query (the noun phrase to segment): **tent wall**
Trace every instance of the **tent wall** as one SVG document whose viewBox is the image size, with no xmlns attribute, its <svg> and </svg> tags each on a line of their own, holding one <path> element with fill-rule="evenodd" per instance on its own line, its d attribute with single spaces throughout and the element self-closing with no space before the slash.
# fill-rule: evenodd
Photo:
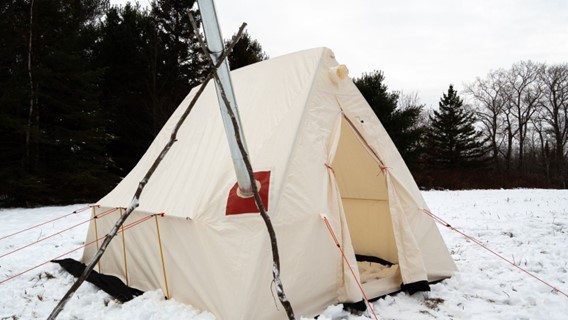
<svg viewBox="0 0 568 320">
<path fill-rule="evenodd" d="M 129 285 L 144 291 L 160 289 L 178 301 L 192 304 L 196 308 L 213 312 L 219 319 L 278 319 L 285 318 L 282 308 L 275 308 L 275 294 L 271 273 L 272 263 L 269 238 L 262 220 L 258 215 L 229 216 L 226 224 L 213 225 L 196 220 L 189 220 L 167 216 L 157 217 L 161 238 L 159 242 L 155 217 L 125 231 L 127 269 L 125 267 L 121 233 L 113 242 L 99 264 L 101 273 L 117 276 Z M 338 296 L 344 291 L 341 260 L 319 215 L 313 215 L 303 220 L 300 228 L 297 222 L 276 225 L 281 257 L 282 280 L 288 296 L 299 315 L 313 316 L 318 314 L 325 306 L 339 302 Z M 119 214 L 112 214 L 96 220 L 99 237 L 109 232 Z M 134 212 L 125 224 L 147 217 L 148 213 Z M 90 259 L 96 250 L 96 245 L 86 246 L 83 259 Z M 89 238 L 94 239 L 95 228 L 93 223 L 89 229 Z M 160 243 L 164 254 L 163 266 L 160 255 Z M 99 208 L 98 213 L 109 208 Z"/>
</svg>

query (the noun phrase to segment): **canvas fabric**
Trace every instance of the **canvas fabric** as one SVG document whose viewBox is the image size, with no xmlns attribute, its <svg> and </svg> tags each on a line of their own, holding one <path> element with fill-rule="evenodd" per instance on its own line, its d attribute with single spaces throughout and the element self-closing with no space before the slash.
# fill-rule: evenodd
<svg viewBox="0 0 568 320">
<path fill-rule="evenodd" d="M 314 316 L 332 303 L 359 301 L 363 297 L 357 286 L 358 274 L 355 253 L 384 254 L 399 265 L 401 278 L 405 283 L 446 278 L 455 271 L 455 266 L 434 222 L 421 212 L 427 207 L 410 173 L 388 135 L 350 79 L 339 81 L 329 75 L 338 64 L 331 49 L 317 48 L 267 60 L 232 72 L 233 84 L 254 171 L 270 171 L 269 200 L 268 211 L 276 232 L 280 254 L 282 284 L 297 315 Z M 262 218 L 256 213 L 227 216 L 225 211 L 229 191 L 236 181 L 214 88 L 209 84 L 179 131 L 178 140 L 153 175 L 141 196 L 139 206 L 125 224 L 159 213 L 116 237 L 99 263 L 97 271 L 119 277 L 129 285 L 142 290 L 160 289 L 171 298 L 211 312 L 221 319 L 284 319 L 285 313 L 277 300 L 272 278 L 272 258 L 269 238 Z M 95 215 L 111 208 L 128 206 L 139 183 L 169 139 L 173 128 L 195 94 L 195 88 L 179 106 L 134 169 L 107 195 L 96 204 Z M 118 210 L 90 224 L 87 238 L 88 243 L 106 234 L 123 211 Z M 325 225 L 322 216 L 327 217 L 355 274 L 354 278 Z M 83 261 L 88 261 L 98 249 L 97 244 L 85 247 Z M 391 285 L 376 285 L 371 291 L 386 293 L 396 291 Z"/>
</svg>

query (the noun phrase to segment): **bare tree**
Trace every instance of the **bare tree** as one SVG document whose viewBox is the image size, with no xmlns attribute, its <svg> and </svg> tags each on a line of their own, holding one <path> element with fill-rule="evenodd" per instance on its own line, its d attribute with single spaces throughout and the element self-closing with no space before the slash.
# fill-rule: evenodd
<svg viewBox="0 0 568 320">
<path fill-rule="evenodd" d="M 397 107 L 400 109 L 405 109 L 409 107 L 421 105 L 423 105 L 420 101 L 420 99 L 417 91 L 412 91 L 408 93 L 404 92 L 405 91 L 401 91 L 399 92 L 398 93 L 399 97 L 397 103 Z"/>
<path fill-rule="evenodd" d="M 421 102 L 418 91 L 412 91 L 408 93 L 402 91 L 398 92 L 399 97 L 397 103 L 397 109 L 402 110 L 406 110 L 412 108 L 420 108 L 420 113 L 417 118 L 415 122 L 408 128 L 412 129 L 425 128 L 428 124 L 430 114 L 428 112 L 430 111 L 426 109 L 425 104 Z"/>
<path fill-rule="evenodd" d="M 501 69 L 496 71 L 492 71 L 488 74 L 486 79 L 477 78 L 472 84 L 466 84 L 465 93 L 473 97 L 475 102 L 473 106 L 477 117 L 484 127 L 484 133 L 490 141 L 491 149 L 491 157 L 494 167 L 498 168 L 499 149 L 501 137 L 501 131 L 505 122 L 503 118 L 505 109 L 507 102 L 505 91 L 506 71 Z M 511 143 L 513 137 L 512 130 L 508 130 L 511 132 Z"/>
<path fill-rule="evenodd" d="M 540 74 L 539 80 L 543 89 L 543 98 L 540 102 L 540 106 L 543 115 L 541 118 L 549 126 L 548 130 L 554 143 L 553 162 L 553 169 L 557 175 L 562 179 L 562 183 L 566 183 L 565 161 L 566 157 L 565 151 L 568 139 L 568 64 L 555 65 L 547 66 Z"/>
<path fill-rule="evenodd" d="M 529 121 L 535 112 L 542 96 L 542 89 L 538 82 L 540 74 L 544 68 L 543 64 L 534 63 L 531 61 L 522 61 L 513 65 L 508 74 L 506 81 L 506 92 L 508 100 L 506 113 L 507 121 L 511 125 L 513 120 L 516 125 L 516 137 L 518 141 L 518 168 L 521 172 L 523 169 L 524 146 L 527 135 Z M 508 139 L 512 142 L 509 135 Z"/>
<path fill-rule="evenodd" d="M 537 136 L 540 150 L 536 150 L 536 146 L 533 151 L 536 154 L 540 154 L 540 161 L 534 164 L 538 167 L 542 167 L 545 175 L 547 184 L 550 184 L 552 180 L 551 167 L 551 161 L 552 163 L 550 148 L 550 129 L 548 125 L 547 126 L 546 112 L 544 108 L 539 108 L 531 120 L 533 131 L 533 136 Z"/>
<path fill-rule="evenodd" d="M 520 61 L 510 68 L 492 71 L 484 78 L 478 78 L 470 84 L 466 84 L 466 92 L 472 99 L 477 116 L 491 145 L 493 163 L 498 169 L 500 165 L 510 174 L 512 169 L 523 178 L 528 178 L 527 173 L 537 174 L 532 177 L 540 176 L 547 186 L 568 187 L 568 63 L 553 65 L 528 61 Z"/>
<path fill-rule="evenodd" d="M 500 154 L 504 157 L 505 161 L 505 167 L 506 171 L 510 171 L 513 154 L 514 144 L 514 140 L 517 135 L 519 129 L 514 122 L 511 110 L 509 107 L 511 105 L 507 102 L 503 115 L 503 122 L 504 126 L 502 130 L 504 136 L 505 146 L 499 149 Z"/>
</svg>

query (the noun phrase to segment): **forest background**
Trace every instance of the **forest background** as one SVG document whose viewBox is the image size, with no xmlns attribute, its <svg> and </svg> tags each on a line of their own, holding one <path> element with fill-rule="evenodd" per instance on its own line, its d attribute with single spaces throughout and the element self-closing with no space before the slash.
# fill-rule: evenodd
<svg viewBox="0 0 568 320">
<path fill-rule="evenodd" d="M 199 84 L 208 70 L 187 15 L 188 0 L 154 0 L 147 9 L 136 5 L 111 6 L 107 0 L 9 0 L 0 5 L 0 182 L 0 207 L 48 205 L 96 201 L 116 185 L 136 164 L 162 126 L 191 88 Z M 568 180 L 566 167 L 568 132 L 568 64 L 549 64 L 545 62 L 519 61 L 466 83 L 464 92 L 457 92 L 448 78 L 448 88 L 442 88 L 438 108 L 429 108 L 421 103 L 417 92 L 389 91 L 383 71 L 372 70 L 353 80 L 369 103 L 394 141 L 422 189 L 508 188 L 523 187 L 566 188 Z M 234 69 L 269 58 L 258 41 L 246 34 L 230 55 L 230 67 Z"/>
</svg>

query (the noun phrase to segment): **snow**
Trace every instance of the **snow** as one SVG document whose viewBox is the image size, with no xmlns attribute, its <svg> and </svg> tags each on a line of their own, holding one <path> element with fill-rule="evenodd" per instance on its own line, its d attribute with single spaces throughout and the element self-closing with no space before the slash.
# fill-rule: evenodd
<svg viewBox="0 0 568 320">
<path fill-rule="evenodd" d="M 478 239 L 490 248 L 564 292 L 568 292 L 568 249 L 568 190 L 519 189 L 515 190 L 432 191 L 423 192 L 431 211 L 458 229 Z M 373 305 L 380 319 L 544 319 L 549 320 L 566 319 L 568 314 L 568 298 L 519 270 L 452 230 L 438 226 L 460 270 L 454 277 L 433 285 L 431 292 L 412 295 L 401 293 L 377 300 Z M 73 277 L 62 270 L 58 265 L 47 263 L 11 280 L 6 279 L 83 245 L 89 216 L 89 210 L 41 226 L 4 239 L 6 235 L 69 213 L 85 205 L 0 210 L 0 256 L 33 242 L 39 241 L 31 246 L 0 258 L 0 319 L 45 319 L 74 281 Z M 212 314 L 172 300 L 164 300 L 161 290 L 149 292 L 127 303 L 121 304 L 86 282 L 71 299 L 58 319 L 181 319 L 214 320 Z M 341 304 L 326 308 L 319 320 L 344 319 L 355 320 L 375 318 L 371 315 L 352 315 L 342 310 Z M 72 252 L 69 256 L 76 259 L 80 257 L 82 249 Z M 65 232 L 46 237 L 77 224 L 81 224 Z"/>
<path fill-rule="evenodd" d="M 398 265 L 387 266 L 377 263 L 362 261 L 357 261 L 358 266 L 360 278 L 361 283 L 364 284 L 370 281 L 390 277 L 395 277 L 398 270 Z"/>
</svg>

